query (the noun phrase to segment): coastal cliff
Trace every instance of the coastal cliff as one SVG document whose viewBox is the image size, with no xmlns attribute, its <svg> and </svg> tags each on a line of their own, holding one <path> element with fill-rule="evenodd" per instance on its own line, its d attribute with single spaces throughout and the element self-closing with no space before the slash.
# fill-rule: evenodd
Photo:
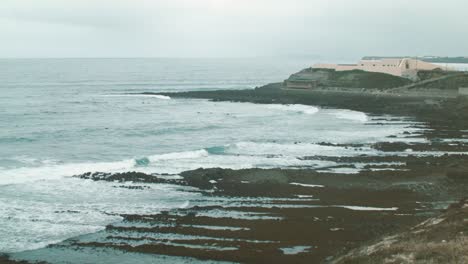
<svg viewBox="0 0 468 264">
<path fill-rule="evenodd" d="M 290 88 L 338 87 L 355 88 L 364 88 L 368 89 L 372 88 L 379 89 L 384 89 L 397 87 L 409 84 L 412 82 L 405 78 L 395 76 L 383 73 L 369 72 L 360 70 L 344 71 L 337 71 L 330 69 L 322 69 L 308 68 L 291 75 L 288 79 L 284 81 L 284 86 Z"/>
</svg>

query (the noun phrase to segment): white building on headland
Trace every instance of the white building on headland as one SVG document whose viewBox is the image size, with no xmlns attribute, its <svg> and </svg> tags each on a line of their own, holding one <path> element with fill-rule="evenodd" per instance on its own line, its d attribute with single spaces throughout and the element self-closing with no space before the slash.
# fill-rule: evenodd
<svg viewBox="0 0 468 264">
<path fill-rule="evenodd" d="M 417 79 L 417 72 L 421 70 L 434 70 L 438 69 L 443 70 L 449 70 L 441 66 L 434 64 L 415 59 L 409 58 L 383 58 L 385 59 L 373 60 L 362 60 L 355 64 L 315 64 L 312 68 L 318 68 L 333 69 L 337 71 L 364 70 L 363 71 L 384 73 L 406 78 L 413 79 Z"/>
</svg>

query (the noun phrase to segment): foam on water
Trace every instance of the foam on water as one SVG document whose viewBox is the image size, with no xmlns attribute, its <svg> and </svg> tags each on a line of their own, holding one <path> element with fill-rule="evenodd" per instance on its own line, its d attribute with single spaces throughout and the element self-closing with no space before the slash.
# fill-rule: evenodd
<svg viewBox="0 0 468 264">
<path fill-rule="evenodd" d="M 149 156 L 145 158 L 131 159 L 113 162 L 55 164 L 36 167 L 24 167 L 12 169 L 0 170 L 0 185 L 16 184 L 44 180 L 58 179 L 75 175 L 79 175 L 88 172 L 107 172 L 114 173 L 118 172 L 137 171 L 148 173 L 165 173 L 176 174 L 187 170 L 191 170 L 199 168 L 209 168 L 216 167 L 238 169 L 258 167 L 264 168 L 298 166 L 316 166 L 321 167 L 334 165 L 334 162 L 322 161 L 310 161 L 297 159 L 305 155 L 315 155 L 320 153 L 323 155 L 343 155 L 339 153 L 345 148 L 337 147 L 320 146 L 311 144 L 298 145 L 287 144 L 242 142 L 237 144 L 227 146 L 224 153 L 216 154 L 211 154 L 205 149 L 192 151 L 168 153 Z"/>
<path fill-rule="evenodd" d="M 330 110 L 329 113 L 337 118 L 342 119 L 349 120 L 351 121 L 364 123 L 368 121 L 369 119 L 367 115 L 365 113 L 356 111 L 349 110 L 345 110 L 341 109 L 342 110 Z"/>
<path fill-rule="evenodd" d="M 396 211 L 400 208 L 396 207 L 386 208 L 375 207 L 359 206 L 352 206 L 340 205 L 338 206 L 333 206 L 335 207 L 339 207 L 348 209 L 356 211 Z"/>
<path fill-rule="evenodd" d="M 77 163 L 63 164 L 47 165 L 36 167 L 23 167 L 12 169 L 0 170 L 0 185 L 16 184 L 36 181 L 41 180 L 46 180 L 59 179 L 64 177 L 82 174 L 88 172 L 119 172 L 131 170 L 135 165 L 135 160 L 130 159 L 121 161 L 113 162 L 89 163 Z"/>
<path fill-rule="evenodd" d="M 188 200 L 196 199 L 201 194 L 183 191 L 178 186 L 164 185 L 148 185 L 152 188 L 135 191 L 119 187 L 112 183 L 102 182 L 69 178 L 59 180 L 50 180 L 27 184 L 3 186 L 0 195 L 0 232 L 3 236 L 0 240 L 0 252 L 13 252 L 44 247 L 45 245 L 58 242 L 71 237 L 104 229 L 107 224 L 121 220 L 120 214 L 153 214 L 165 210 L 185 206 Z"/>
<path fill-rule="evenodd" d="M 177 159 L 175 160 L 186 159 L 197 159 L 207 157 L 209 154 L 207 150 L 203 149 L 202 150 L 179 152 L 163 154 L 150 156 L 149 159 L 152 162 L 156 162 L 168 160 L 172 160 Z"/>
<path fill-rule="evenodd" d="M 317 169 L 338 165 L 334 161 L 301 159 L 304 157 L 323 156 L 335 157 L 346 156 L 371 155 L 415 155 L 419 156 L 430 155 L 443 155 L 443 152 L 380 152 L 369 147 L 361 147 L 357 148 L 303 143 L 242 142 L 219 147 L 215 147 L 191 151 L 166 153 L 139 158 L 110 162 L 82 163 L 56 164 L 56 162 L 34 162 L 41 165 L 8 169 L 0 169 L 0 185 L 17 184 L 42 180 L 49 180 L 78 175 L 89 172 L 107 172 L 111 173 L 133 171 L 162 174 L 166 173 L 175 174 L 200 168 L 211 168 L 215 167 L 237 169 L 255 168 L 300 167 L 312 167 Z M 342 173 L 357 173 L 365 164 L 355 164 L 357 169 L 340 168 L 334 171 Z M 462 152 L 453 152 L 449 154 L 465 154 Z"/>
<path fill-rule="evenodd" d="M 319 188 L 323 188 L 326 186 L 322 185 L 316 185 L 310 184 L 294 183 L 289 183 L 292 185 L 300 186 L 304 187 Z"/>
<path fill-rule="evenodd" d="M 266 105 L 266 108 L 271 109 L 285 111 L 299 113 L 310 115 L 313 115 L 319 112 L 319 108 L 312 106 L 296 104 L 286 105 L 276 104 L 272 104 L 270 105 Z"/>
<path fill-rule="evenodd" d="M 164 100 L 171 100 L 171 97 L 169 96 L 154 94 L 113 94 L 109 95 L 104 95 L 102 96 L 111 97 L 129 97 L 146 98 L 154 98 Z"/>
<path fill-rule="evenodd" d="M 226 149 L 226 153 L 235 154 L 247 153 L 251 155 L 274 155 L 274 154 L 287 156 L 288 155 L 296 157 L 300 157 L 317 155 L 330 156 L 344 156 L 349 155 L 372 154 L 376 152 L 376 151 L 369 147 L 355 148 L 349 148 L 338 146 L 333 146 L 316 144 L 306 143 L 296 143 L 298 142 L 288 143 L 262 142 L 240 142 L 230 145 L 228 145 Z"/>
<path fill-rule="evenodd" d="M 294 255 L 302 253 L 309 251 L 312 247 L 310 246 L 293 246 L 295 247 L 281 248 L 279 249 L 284 253 L 282 254 L 289 255 Z"/>
</svg>

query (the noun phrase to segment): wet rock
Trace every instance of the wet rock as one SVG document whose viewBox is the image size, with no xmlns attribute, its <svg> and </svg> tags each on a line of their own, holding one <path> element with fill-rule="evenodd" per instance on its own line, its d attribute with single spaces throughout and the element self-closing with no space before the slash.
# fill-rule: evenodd
<svg viewBox="0 0 468 264">
<path fill-rule="evenodd" d="M 113 173 L 93 172 L 90 172 L 75 176 L 73 177 L 84 179 L 89 179 L 95 181 L 121 182 L 125 182 L 148 183 L 181 183 L 177 180 L 170 180 L 156 177 L 158 175 L 152 175 L 139 172 L 133 172 Z"/>
<path fill-rule="evenodd" d="M 446 175 L 449 179 L 457 181 L 468 181 L 468 166 L 464 164 L 460 164 L 459 163 L 455 164 L 452 164 L 447 170 Z"/>
</svg>

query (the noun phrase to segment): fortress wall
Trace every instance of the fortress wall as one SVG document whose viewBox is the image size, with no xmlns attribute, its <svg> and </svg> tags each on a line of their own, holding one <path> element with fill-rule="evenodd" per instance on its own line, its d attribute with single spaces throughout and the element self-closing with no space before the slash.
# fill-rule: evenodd
<svg viewBox="0 0 468 264">
<path fill-rule="evenodd" d="M 396 76 L 403 77 L 415 78 L 417 70 L 432 70 L 442 68 L 438 65 L 418 60 L 412 59 L 383 59 L 381 60 L 362 60 L 358 62 L 360 63 L 354 65 L 350 64 L 317 64 L 312 67 L 317 68 L 333 69 L 337 71 L 364 70 L 363 71 L 384 73 L 389 74 Z"/>
</svg>

